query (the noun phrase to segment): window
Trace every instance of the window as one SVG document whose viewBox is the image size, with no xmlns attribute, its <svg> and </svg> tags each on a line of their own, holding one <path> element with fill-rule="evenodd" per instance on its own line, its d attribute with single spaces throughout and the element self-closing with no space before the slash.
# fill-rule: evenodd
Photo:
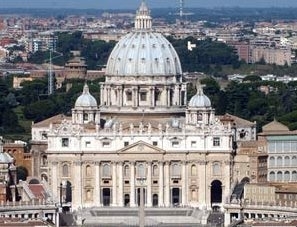
<svg viewBox="0 0 297 227">
<path fill-rule="evenodd" d="M 192 148 L 196 148 L 197 143 L 195 142 L 197 141 L 191 141 L 191 146 Z"/>
<path fill-rule="evenodd" d="M 192 176 L 196 176 L 197 174 L 197 170 L 196 165 L 192 165 L 191 168 L 191 174 Z"/>
<path fill-rule="evenodd" d="M 180 168 L 179 164 L 175 163 L 173 164 L 172 165 L 172 176 L 175 177 L 180 177 L 181 173 L 180 172 Z"/>
<path fill-rule="evenodd" d="M 140 92 L 140 101 L 146 101 L 147 99 L 147 92 Z"/>
<path fill-rule="evenodd" d="M 83 121 L 88 121 L 88 115 L 89 114 L 85 113 L 83 115 Z"/>
<path fill-rule="evenodd" d="M 220 164 L 218 162 L 214 162 L 216 163 L 213 163 L 213 175 L 219 175 L 220 173 Z"/>
<path fill-rule="evenodd" d="M 90 141 L 86 141 L 85 143 L 85 147 L 87 147 L 87 148 L 91 147 L 91 142 Z"/>
<path fill-rule="evenodd" d="M 102 144 L 103 147 L 110 147 L 110 142 L 108 141 L 103 141 Z"/>
<path fill-rule="evenodd" d="M 274 157 L 270 157 L 269 160 L 269 166 L 274 167 L 275 165 L 275 158 Z"/>
<path fill-rule="evenodd" d="M 62 173 L 63 177 L 68 177 L 69 175 L 69 169 L 67 164 L 64 164 L 62 167 Z"/>
<path fill-rule="evenodd" d="M 86 167 L 86 176 L 89 177 L 91 176 L 91 167 L 92 166 L 88 165 Z"/>
<path fill-rule="evenodd" d="M 213 146 L 220 146 L 220 138 L 218 137 L 214 137 L 213 140 Z"/>
<path fill-rule="evenodd" d="M 158 142 L 157 141 L 153 141 L 153 146 L 158 146 Z"/>
<path fill-rule="evenodd" d="M 175 148 L 179 147 L 179 141 L 172 141 L 172 147 L 176 147 Z"/>
<path fill-rule="evenodd" d="M 46 140 L 48 138 L 47 133 L 43 132 L 42 135 L 42 140 Z"/>
<path fill-rule="evenodd" d="M 124 177 L 129 177 L 130 170 L 129 169 L 129 165 L 125 165 L 124 168 Z"/>
<path fill-rule="evenodd" d="M 127 91 L 126 93 L 127 101 L 132 101 L 132 92 L 131 91 Z"/>
<path fill-rule="evenodd" d="M 42 157 L 42 166 L 46 166 L 47 164 L 47 157 L 48 156 L 44 155 Z"/>
<path fill-rule="evenodd" d="M 138 165 L 137 172 L 137 176 L 141 178 L 145 178 L 145 170 L 144 163 L 143 165 L 142 163 Z"/>
<path fill-rule="evenodd" d="M 129 144 L 129 142 L 125 141 L 124 144 L 124 146 L 128 146 Z"/>
<path fill-rule="evenodd" d="M 277 158 L 277 166 L 280 167 L 282 166 L 282 157 L 280 156 L 278 157 Z"/>
<path fill-rule="evenodd" d="M 160 101 L 161 99 L 161 91 L 157 89 L 155 92 L 155 101 Z"/>
<path fill-rule="evenodd" d="M 153 177 L 154 176 L 158 176 L 158 166 L 157 165 L 153 165 L 152 172 Z"/>
<path fill-rule="evenodd" d="M 104 164 L 102 168 L 103 168 L 103 172 L 102 170 L 103 174 L 103 177 L 110 177 L 111 176 L 110 171 L 110 165 L 108 164 Z"/>
<path fill-rule="evenodd" d="M 62 147 L 69 147 L 69 138 L 62 138 Z"/>
<path fill-rule="evenodd" d="M 290 180 L 290 172 L 289 171 L 285 171 L 284 176 L 284 181 L 289 182 Z"/>
</svg>

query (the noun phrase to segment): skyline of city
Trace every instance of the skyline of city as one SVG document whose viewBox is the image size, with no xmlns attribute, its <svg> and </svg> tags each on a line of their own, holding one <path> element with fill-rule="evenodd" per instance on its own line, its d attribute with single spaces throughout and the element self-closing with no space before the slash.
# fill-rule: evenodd
<svg viewBox="0 0 297 227">
<path fill-rule="evenodd" d="M 88 9 L 92 8 L 103 9 L 135 9 L 136 6 L 138 6 L 141 0 L 126 0 L 125 4 L 121 4 L 123 0 L 102 1 L 90 0 L 86 0 L 82 2 L 73 0 L 45 0 L 41 1 L 37 0 L 15 0 L 5 1 L 1 0 L 4 2 L 0 2 L 0 7 L 3 8 L 67 8 Z M 264 0 L 223 0 L 225 1 L 217 0 L 211 0 L 207 1 L 199 0 L 185 0 L 185 7 L 199 7 L 203 8 L 224 7 L 297 7 L 297 2 L 293 0 L 284 0 L 280 3 L 279 1 L 275 0 L 270 1 Z M 152 8 L 175 8 L 179 6 L 179 0 L 147 0 L 148 5 Z"/>
</svg>

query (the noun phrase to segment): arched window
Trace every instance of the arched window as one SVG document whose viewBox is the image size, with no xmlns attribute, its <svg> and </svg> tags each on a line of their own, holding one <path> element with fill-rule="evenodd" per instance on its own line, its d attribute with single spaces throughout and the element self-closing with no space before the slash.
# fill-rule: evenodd
<svg viewBox="0 0 297 227">
<path fill-rule="evenodd" d="M 192 189 L 191 191 L 191 195 L 192 201 L 197 201 L 197 193 L 196 189 Z"/>
<path fill-rule="evenodd" d="M 152 172 L 153 174 L 151 175 L 155 176 L 158 176 L 158 166 L 157 165 L 153 165 L 153 169 L 152 167 L 153 171 Z"/>
<path fill-rule="evenodd" d="M 41 175 L 41 179 L 45 181 L 48 181 L 48 178 L 46 174 L 44 173 L 42 174 Z"/>
<path fill-rule="evenodd" d="M 284 161 L 284 165 L 285 167 L 289 167 L 290 165 L 290 157 L 288 156 L 286 156 Z"/>
<path fill-rule="evenodd" d="M 269 181 L 275 181 L 275 171 L 274 173 L 273 171 L 269 173 Z"/>
<path fill-rule="evenodd" d="M 44 155 L 42 157 L 42 165 L 45 166 L 47 165 L 47 157 L 48 156 Z"/>
<path fill-rule="evenodd" d="M 216 162 L 214 163 L 213 164 L 213 175 L 219 175 L 220 173 L 220 163 Z"/>
<path fill-rule="evenodd" d="M 297 171 L 292 171 L 292 181 L 295 182 L 297 181 Z"/>
<path fill-rule="evenodd" d="M 62 167 L 62 173 L 63 177 L 68 177 L 69 175 L 69 168 L 67 164 L 64 164 Z"/>
<path fill-rule="evenodd" d="M 283 180 L 283 176 L 281 175 L 283 175 L 281 171 L 278 171 L 277 174 L 277 181 L 282 181 Z"/>
<path fill-rule="evenodd" d="M 124 177 L 129 177 L 130 171 L 129 172 L 130 168 L 129 170 L 129 165 L 125 165 L 124 168 Z"/>
<path fill-rule="evenodd" d="M 91 167 L 92 166 L 88 165 L 86 167 L 86 176 L 89 177 L 91 176 Z"/>
<path fill-rule="evenodd" d="M 92 199 L 92 193 L 90 189 L 88 189 L 86 193 L 86 199 L 87 201 L 91 201 Z"/>
<path fill-rule="evenodd" d="M 103 177 L 110 177 L 111 176 L 110 169 L 110 165 L 108 164 L 104 164 L 103 167 L 103 172 L 102 170 L 103 174 Z"/>
<path fill-rule="evenodd" d="M 179 164 L 175 163 L 173 164 L 172 165 L 172 176 L 179 177 L 181 175 L 180 171 L 180 167 Z"/>
<path fill-rule="evenodd" d="M 83 115 L 83 121 L 88 121 L 88 115 L 89 114 L 85 113 Z"/>
<path fill-rule="evenodd" d="M 292 159 L 292 165 L 293 167 L 297 167 L 297 157 L 295 156 L 293 156 Z"/>
<path fill-rule="evenodd" d="M 275 158 L 274 157 L 270 157 L 269 160 L 269 165 L 270 167 L 274 167 L 275 165 Z"/>
<path fill-rule="evenodd" d="M 191 167 L 191 174 L 192 176 L 196 176 L 197 174 L 197 168 L 195 164 L 194 163 Z"/>
<path fill-rule="evenodd" d="M 277 166 L 280 167 L 282 166 L 282 158 L 283 157 L 279 156 L 277 158 Z"/>
<path fill-rule="evenodd" d="M 284 176 L 284 180 L 285 182 L 289 182 L 290 180 L 290 175 L 289 171 L 285 171 Z"/>
</svg>

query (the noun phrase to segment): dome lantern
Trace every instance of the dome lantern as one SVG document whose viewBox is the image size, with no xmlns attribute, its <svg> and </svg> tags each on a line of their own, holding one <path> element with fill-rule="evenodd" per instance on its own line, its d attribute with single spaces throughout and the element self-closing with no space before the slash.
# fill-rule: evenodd
<svg viewBox="0 0 297 227">
<path fill-rule="evenodd" d="M 135 21 L 135 29 L 138 30 L 147 30 L 152 28 L 152 19 L 150 15 L 150 11 L 148 7 L 145 2 L 146 1 L 142 1 L 142 2 L 138 10 L 137 11 Z"/>
</svg>

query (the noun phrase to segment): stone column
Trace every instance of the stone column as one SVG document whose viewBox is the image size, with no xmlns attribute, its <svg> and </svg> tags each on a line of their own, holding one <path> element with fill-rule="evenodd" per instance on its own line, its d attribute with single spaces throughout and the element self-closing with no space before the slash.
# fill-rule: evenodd
<svg viewBox="0 0 297 227">
<path fill-rule="evenodd" d="M 124 206 L 123 197 L 123 162 L 119 162 L 118 165 L 118 204 L 121 208 L 122 207 Z"/>
<path fill-rule="evenodd" d="M 149 162 L 146 164 L 148 165 L 147 180 L 147 206 L 150 207 L 152 206 L 152 178 L 151 180 L 152 174 L 152 164 L 153 163 Z"/>
<path fill-rule="evenodd" d="M 100 101 L 101 101 L 100 105 L 104 104 L 104 91 L 103 86 L 104 85 L 100 84 Z"/>
<path fill-rule="evenodd" d="M 76 209 L 83 206 L 83 194 L 82 190 L 83 186 L 82 177 L 82 161 L 77 161 L 75 162 L 74 171 L 75 175 L 74 180 L 74 185 L 73 202 L 74 200 L 73 208 Z"/>
<path fill-rule="evenodd" d="M 130 165 L 131 174 L 130 179 L 130 207 L 134 207 L 136 206 L 135 201 L 135 162 L 131 162 Z"/>
<path fill-rule="evenodd" d="M 198 162 L 199 165 L 198 170 L 199 168 L 199 173 L 198 171 L 200 181 L 199 182 L 199 194 L 198 192 L 199 197 L 199 201 L 198 201 L 201 205 L 205 207 L 207 204 L 207 197 L 210 197 L 208 196 L 207 195 L 209 184 L 209 183 L 207 179 L 206 168 L 207 162 L 203 160 L 202 160 Z"/>
<path fill-rule="evenodd" d="M 187 185 L 187 181 L 186 166 L 187 165 L 186 162 L 182 162 L 182 202 L 181 200 L 182 205 L 187 205 L 187 192 L 188 194 Z"/>
<path fill-rule="evenodd" d="M 163 166 L 163 162 L 159 162 L 159 194 L 158 198 L 159 196 L 158 202 L 159 207 L 163 207 L 164 205 L 163 191 L 164 189 L 163 190 L 164 184 L 164 176 L 163 178 L 164 173 Z"/>
<path fill-rule="evenodd" d="M 95 205 L 101 206 L 101 197 L 100 180 L 101 180 L 100 177 L 100 162 L 95 162 L 95 188 L 94 192 L 95 194 L 94 199 Z"/>
<path fill-rule="evenodd" d="M 60 177 L 58 175 L 58 163 L 57 161 L 53 161 L 51 164 L 53 165 L 51 166 L 52 172 L 52 184 L 51 182 L 52 187 L 52 191 L 54 194 L 53 198 L 59 198 L 59 188 L 58 179 L 60 179 Z"/>
<path fill-rule="evenodd" d="M 169 207 L 170 205 L 170 177 L 169 166 L 169 162 L 167 162 L 169 161 L 165 162 L 164 171 L 164 181 L 165 185 L 164 196 L 164 203 L 166 207 Z"/>
<path fill-rule="evenodd" d="M 150 104 L 152 108 L 153 107 L 155 106 L 155 96 L 154 87 L 150 87 L 150 102 L 151 100 Z"/>
<path fill-rule="evenodd" d="M 117 204 L 117 167 L 116 169 L 117 165 L 116 162 L 113 162 L 112 165 L 112 206 L 116 206 Z"/>
<path fill-rule="evenodd" d="M 166 101 L 167 105 L 165 106 L 170 106 L 170 88 L 168 87 L 166 87 L 166 91 L 167 97 L 166 96 L 167 99 L 167 103 Z"/>
</svg>

